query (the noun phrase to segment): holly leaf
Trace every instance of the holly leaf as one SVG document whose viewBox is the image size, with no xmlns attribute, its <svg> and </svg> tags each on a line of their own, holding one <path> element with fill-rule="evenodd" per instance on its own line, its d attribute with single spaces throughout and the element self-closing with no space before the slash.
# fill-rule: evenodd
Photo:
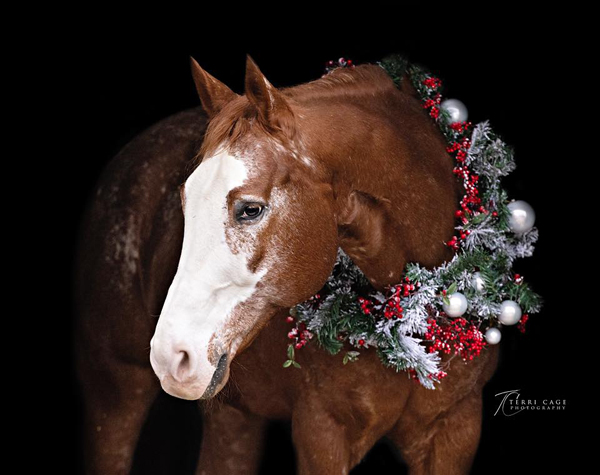
<svg viewBox="0 0 600 475">
<path fill-rule="evenodd" d="M 287 353 L 289 360 L 294 360 L 295 353 L 293 344 L 289 344 L 288 346 Z"/>
<path fill-rule="evenodd" d="M 343 364 L 345 365 L 349 362 L 356 362 L 360 353 L 356 351 L 348 351 L 344 356 L 343 360 Z"/>
<path fill-rule="evenodd" d="M 301 368 L 301 365 L 295 361 L 292 361 L 293 366 L 296 368 Z"/>
<path fill-rule="evenodd" d="M 453 282 L 447 290 L 447 295 L 450 294 L 450 295 L 456 292 L 457 290 L 457 286 L 456 282 Z"/>
<path fill-rule="evenodd" d="M 290 359 L 286 360 L 283 364 L 283 367 L 286 368 L 290 366 L 294 363 L 294 361 Z"/>
<path fill-rule="evenodd" d="M 473 225 L 478 225 L 482 223 L 487 219 L 489 215 L 484 213 L 481 213 L 474 216 L 470 219 L 470 224 Z"/>
</svg>

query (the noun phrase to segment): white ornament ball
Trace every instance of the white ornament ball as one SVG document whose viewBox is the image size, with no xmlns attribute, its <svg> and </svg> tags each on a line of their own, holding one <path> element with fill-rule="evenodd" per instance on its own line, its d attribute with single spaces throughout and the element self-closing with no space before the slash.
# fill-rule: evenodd
<svg viewBox="0 0 600 475">
<path fill-rule="evenodd" d="M 535 220 L 535 213 L 532 207 L 527 202 L 520 200 L 510 202 L 507 206 L 510 212 L 509 223 L 510 229 L 515 233 L 519 234 L 527 232 L 534 226 Z"/>
<path fill-rule="evenodd" d="M 468 112 L 466 107 L 464 103 L 459 100 L 455 99 L 448 99 L 441 102 L 440 107 L 445 110 L 449 114 L 450 118 L 450 123 L 465 122 L 468 117 Z"/>
<path fill-rule="evenodd" d="M 488 344 L 493 345 L 497 344 L 500 342 L 501 338 L 501 332 L 498 328 L 492 327 L 485 332 L 485 338 Z"/>
<path fill-rule="evenodd" d="M 446 314 L 451 317 L 458 317 L 462 315 L 466 312 L 467 308 L 467 299 L 461 292 L 456 292 L 447 296 L 449 303 L 443 302 L 443 309 Z"/>
<path fill-rule="evenodd" d="M 483 278 L 480 272 L 475 272 L 472 277 L 472 286 L 478 293 L 482 293 L 484 291 L 485 287 L 485 283 Z"/>
<path fill-rule="evenodd" d="M 498 318 L 500 322 L 504 325 L 513 325 L 519 322 L 521 318 L 522 314 L 521 308 L 519 306 L 515 301 L 507 300 L 502 302 Z"/>
</svg>

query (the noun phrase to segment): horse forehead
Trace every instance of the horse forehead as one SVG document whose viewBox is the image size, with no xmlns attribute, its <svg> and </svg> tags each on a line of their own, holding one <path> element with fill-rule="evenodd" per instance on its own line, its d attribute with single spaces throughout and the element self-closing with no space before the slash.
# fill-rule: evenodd
<svg viewBox="0 0 600 475">
<path fill-rule="evenodd" d="M 184 187 L 186 202 L 201 204 L 207 201 L 210 203 L 223 201 L 230 190 L 243 184 L 246 180 L 248 176 L 248 166 L 246 161 L 240 158 L 237 154 L 233 154 L 226 150 L 220 150 L 212 156 L 205 158 L 202 162 L 192 173 L 186 181 Z M 199 203 L 193 198 L 201 198 Z"/>
</svg>

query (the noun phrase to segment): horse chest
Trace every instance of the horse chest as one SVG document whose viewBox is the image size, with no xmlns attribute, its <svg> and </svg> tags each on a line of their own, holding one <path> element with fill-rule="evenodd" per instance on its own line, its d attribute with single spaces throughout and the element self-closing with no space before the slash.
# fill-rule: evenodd
<svg viewBox="0 0 600 475">
<path fill-rule="evenodd" d="M 360 433 L 375 431 L 383 432 L 396 422 L 405 407 L 414 384 L 407 380 L 406 376 L 384 368 L 374 350 L 367 351 L 354 363 L 343 365 L 343 353 L 330 355 L 316 344 L 304 348 L 296 353 L 296 358 L 302 368 L 284 368 L 282 364 L 285 360 L 287 344 L 286 336 L 287 328 L 281 313 L 260 334 L 253 344 L 239 356 L 237 362 L 232 365 L 231 380 L 226 391 L 228 402 L 250 412 L 269 418 L 292 418 L 297 411 L 325 410 L 334 419 Z"/>
</svg>

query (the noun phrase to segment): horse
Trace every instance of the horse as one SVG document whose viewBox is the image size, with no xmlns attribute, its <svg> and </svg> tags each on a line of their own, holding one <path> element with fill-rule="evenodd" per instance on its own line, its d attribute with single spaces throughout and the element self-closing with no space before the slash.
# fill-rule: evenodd
<svg viewBox="0 0 600 475">
<path fill-rule="evenodd" d="M 453 233 L 460 190 L 442 135 L 405 77 L 398 88 L 383 69 L 373 63 L 338 69 L 312 82 L 281 89 L 274 87 L 248 55 L 244 95 L 238 95 L 191 60 L 192 74 L 201 106 L 169 116 L 135 138 L 118 153 L 104 171 L 82 225 L 75 278 L 78 316 L 75 334 L 76 366 L 84 398 L 86 471 L 90 474 L 128 474 L 141 428 L 160 389 L 176 397 L 198 401 L 203 411 L 203 434 L 197 474 L 256 474 L 267 420 L 290 420 L 298 474 L 347 474 L 384 436 L 395 445 L 412 474 L 468 474 L 479 443 L 482 414 L 482 389 L 497 367 L 498 348 L 490 347 L 469 364 L 443 356 L 448 376 L 433 390 L 422 387 L 403 373 L 383 366 L 374 348 L 366 349 L 353 364 L 342 365 L 342 354 L 332 355 L 311 343 L 296 354 L 301 368 L 285 368 L 289 309 L 318 292 L 332 271 L 339 247 L 358 265 L 374 288 L 383 289 L 400 281 L 407 261 L 433 268 L 453 256 L 446 243 Z"/>
</svg>

